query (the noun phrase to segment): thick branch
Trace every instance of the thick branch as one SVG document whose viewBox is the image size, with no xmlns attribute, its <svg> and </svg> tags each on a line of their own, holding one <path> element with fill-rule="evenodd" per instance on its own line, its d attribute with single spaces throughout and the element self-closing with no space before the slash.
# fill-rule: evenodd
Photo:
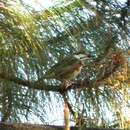
<svg viewBox="0 0 130 130">
<path fill-rule="evenodd" d="M 16 83 L 20 85 L 27 86 L 31 86 L 31 83 L 29 81 L 20 79 L 20 78 L 10 75 L 4 73 L 0 73 L 0 78 L 5 80 L 10 81 Z"/>
<path fill-rule="evenodd" d="M 34 82 L 33 82 L 23 79 L 18 78 L 18 77 L 3 73 L 0 73 L 0 78 L 7 81 L 14 82 L 14 83 L 19 85 L 20 86 L 25 86 L 31 89 L 35 89 L 40 90 L 48 91 L 61 92 L 62 94 L 62 91 L 65 91 L 72 89 L 78 89 L 83 87 L 83 86 L 87 87 L 85 86 L 89 86 L 89 81 L 85 79 L 85 80 L 82 81 L 80 80 L 76 82 L 75 82 L 71 85 L 65 90 L 62 89 L 61 86 L 62 85 L 50 85 L 46 84 L 43 80 L 38 80 Z"/>
<path fill-rule="evenodd" d="M 7 124 L 1 123 L 0 126 L 0 130 L 64 130 L 64 127 L 62 126 L 50 126 L 52 125 L 48 126 L 43 125 L 31 124 Z M 105 128 L 83 128 L 83 130 L 122 130 L 124 129 L 119 129 Z M 77 127 L 71 127 L 71 129 L 69 130 L 79 130 L 79 128 Z"/>
<path fill-rule="evenodd" d="M 29 88 L 40 90 L 50 91 L 54 91 L 58 92 L 59 90 L 59 86 L 47 85 L 42 81 L 40 82 L 30 82 L 30 81 L 18 78 L 18 77 L 3 73 L 0 73 L 0 78 L 7 81 L 13 82 L 19 85 L 28 87 Z"/>
</svg>

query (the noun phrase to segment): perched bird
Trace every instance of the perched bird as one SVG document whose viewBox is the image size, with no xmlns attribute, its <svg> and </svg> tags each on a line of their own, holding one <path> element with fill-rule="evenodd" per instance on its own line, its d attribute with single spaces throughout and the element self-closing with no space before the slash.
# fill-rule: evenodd
<svg viewBox="0 0 130 130">
<path fill-rule="evenodd" d="M 70 130 L 70 112 L 68 104 L 66 98 L 66 94 L 64 90 L 69 86 L 68 82 L 69 82 L 75 78 L 81 73 L 81 69 L 83 68 L 84 62 L 82 61 L 86 60 L 90 58 L 90 55 L 81 53 L 79 53 L 66 57 L 53 66 L 48 70 L 50 71 L 47 71 L 44 77 L 45 78 L 50 78 L 48 79 L 53 78 L 59 80 L 62 82 L 61 89 L 63 91 L 59 92 L 62 94 L 64 101 L 64 117 L 65 129 L 63 130 Z"/>
<path fill-rule="evenodd" d="M 76 53 L 78 54 L 75 54 L 71 56 L 66 57 L 53 66 L 51 68 L 45 75 L 45 78 L 54 78 L 61 81 L 70 81 L 77 77 L 79 75 L 84 64 L 84 60 L 86 60 L 90 58 L 90 55 L 88 54 Z"/>
</svg>

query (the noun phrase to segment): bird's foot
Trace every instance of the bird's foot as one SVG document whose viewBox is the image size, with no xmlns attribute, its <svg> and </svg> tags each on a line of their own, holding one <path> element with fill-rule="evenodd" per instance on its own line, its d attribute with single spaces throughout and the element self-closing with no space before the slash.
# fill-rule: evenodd
<svg viewBox="0 0 130 130">
<path fill-rule="evenodd" d="M 58 91 L 62 94 L 63 94 L 69 89 L 69 85 L 70 87 L 74 82 L 66 80 L 64 80 L 61 86 L 61 89 Z"/>
<path fill-rule="evenodd" d="M 65 80 L 63 83 L 64 88 L 67 89 L 68 87 L 74 83 L 75 82 L 71 81 Z"/>
</svg>

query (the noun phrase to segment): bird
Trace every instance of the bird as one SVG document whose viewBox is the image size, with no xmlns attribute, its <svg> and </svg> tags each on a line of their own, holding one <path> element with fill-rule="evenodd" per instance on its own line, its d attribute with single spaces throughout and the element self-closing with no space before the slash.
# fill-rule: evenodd
<svg viewBox="0 0 130 130">
<path fill-rule="evenodd" d="M 64 58 L 49 69 L 46 73 L 44 78 L 53 78 L 63 82 L 66 81 L 70 81 L 74 79 L 80 74 L 82 69 L 84 65 L 84 61 L 88 59 L 90 59 L 91 55 L 90 57 L 90 54 L 86 54 L 79 52 L 73 55 L 69 56 L 68 56 Z"/>
<path fill-rule="evenodd" d="M 84 65 L 84 61 L 88 59 L 90 59 L 90 54 L 87 54 L 80 52 L 77 53 L 66 57 L 61 60 L 49 69 L 46 73 L 44 78 L 47 77 L 45 78 L 49 77 L 47 78 L 53 78 L 58 80 L 62 82 L 61 88 L 59 92 L 61 93 L 59 94 L 62 94 L 64 102 L 64 115 L 65 129 L 63 130 L 70 130 L 70 112 L 67 99 L 66 94 L 66 93 L 65 89 L 66 91 L 69 85 L 70 87 L 71 83 L 70 81 L 74 80 L 81 72 L 82 69 Z"/>
</svg>

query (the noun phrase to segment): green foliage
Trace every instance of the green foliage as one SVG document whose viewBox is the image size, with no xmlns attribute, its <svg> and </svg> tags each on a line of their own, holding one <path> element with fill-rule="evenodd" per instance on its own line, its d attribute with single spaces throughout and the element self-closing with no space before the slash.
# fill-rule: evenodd
<svg viewBox="0 0 130 130">
<path fill-rule="evenodd" d="M 127 53 L 129 46 L 129 37 L 130 23 L 128 22 L 130 19 L 129 12 L 124 16 L 122 16 L 122 9 L 128 9 L 129 8 L 127 4 L 122 5 L 118 2 L 114 0 L 110 1 L 107 0 L 103 1 L 100 0 L 91 2 L 87 2 L 84 0 L 75 0 L 71 2 L 67 1 L 59 5 L 44 10 L 38 11 L 24 4 L 20 1 L 18 1 L 18 5 L 11 5 L 9 1 L 3 1 L 3 6 L 0 2 L 0 82 L 0 109 L 3 121 L 18 122 L 23 122 L 23 117 L 30 122 L 31 115 L 38 117 L 42 122 L 46 122 L 47 117 L 45 116 L 50 109 L 51 112 L 51 105 L 58 101 L 62 102 L 61 94 L 52 94 L 51 91 L 58 93 L 60 88 L 59 81 L 55 79 L 45 79 L 43 78 L 45 74 L 53 65 L 67 56 L 74 54 L 82 49 L 93 56 L 90 60 L 85 62 L 85 66 L 82 71 L 82 73 L 73 81 L 80 84 L 71 88 L 67 91 L 68 95 L 68 101 L 71 102 L 72 107 L 77 115 L 82 113 L 85 125 L 89 126 L 112 127 L 126 127 L 125 116 L 122 112 L 122 108 L 129 105 L 129 84 L 130 80 L 129 59 L 129 53 Z M 105 112 L 111 112 L 112 116 L 110 120 Z M 82 110 L 79 109 L 79 104 L 83 104 Z M 56 102 L 53 102 L 52 95 L 55 97 Z"/>
</svg>

